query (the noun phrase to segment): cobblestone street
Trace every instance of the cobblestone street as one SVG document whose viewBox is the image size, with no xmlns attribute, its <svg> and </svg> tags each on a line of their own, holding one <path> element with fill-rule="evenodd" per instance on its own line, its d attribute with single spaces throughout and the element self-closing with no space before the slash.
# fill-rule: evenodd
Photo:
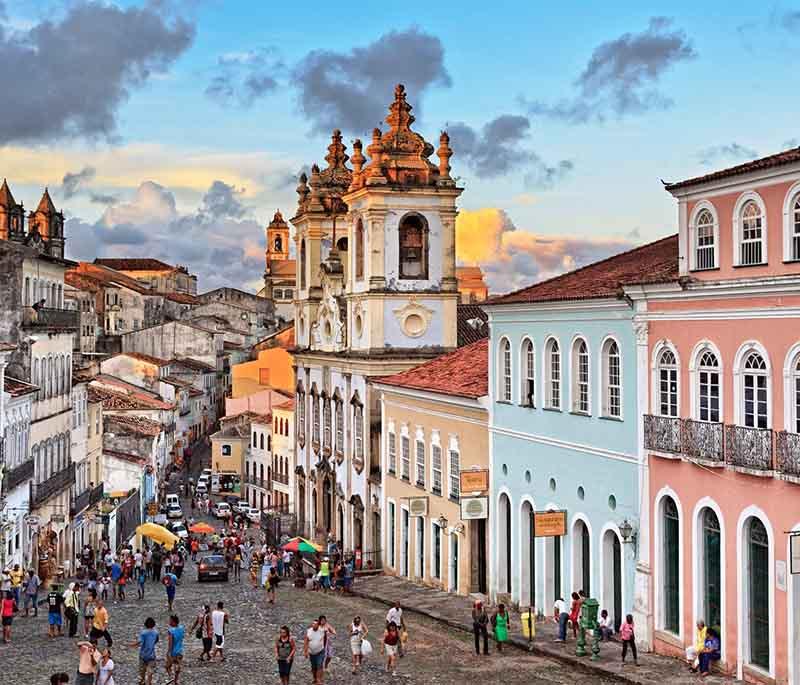
<svg viewBox="0 0 800 685">
<path fill-rule="evenodd" d="M 351 676 L 349 644 L 346 634 L 351 618 L 359 613 L 369 626 L 374 647 L 386 612 L 384 605 L 366 599 L 328 595 L 296 589 L 285 584 L 280 588 L 276 606 L 268 606 L 264 594 L 250 587 L 244 576 L 242 583 L 197 584 L 193 570 L 188 567 L 176 599 L 176 612 L 187 625 L 186 652 L 182 681 L 189 685 L 256 685 L 279 682 L 272 644 L 280 624 L 288 624 L 300 647 L 303 632 L 313 616 L 324 612 L 339 634 L 335 640 L 335 655 L 325 682 L 332 683 L 451 683 L 461 681 L 548 683 L 575 683 L 581 685 L 607 682 L 593 675 L 578 674 L 559 662 L 529 655 L 513 648 L 500 655 L 494 652 L 487 658 L 475 658 L 469 635 L 420 616 L 408 616 L 410 639 L 406 657 L 400 661 L 397 679 L 383 673 L 383 661 L 377 651 L 366 663 L 361 675 Z M 51 672 L 62 670 L 74 677 L 77 663 L 76 640 L 65 637 L 48 639 L 46 612 L 41 612 L 38 618 L 19 617 L 14 621 L 12 644 L 0 645 L 4 684 L 35 685 L 46 683 Z M 136 684 L 137 650 L 127 645 L 135 640 L 146 616 L 154 616 L 161 635 L 156 683 L 168 682 L 163 663 L 166 644 L 167 605 L 162 585 L 148 582 L 146 599 L 137 602 L 134 591 L 124 603 L 109 602 L 117 685 Z M 232 617 L 226 640 L 226 663 L 198 663 L 199 643 L 187 631 L 200 604 L 222 600 Z M 294 663 L 292 682 L 311 683 L 309 664 L 301 655 Z"/>
</svg>

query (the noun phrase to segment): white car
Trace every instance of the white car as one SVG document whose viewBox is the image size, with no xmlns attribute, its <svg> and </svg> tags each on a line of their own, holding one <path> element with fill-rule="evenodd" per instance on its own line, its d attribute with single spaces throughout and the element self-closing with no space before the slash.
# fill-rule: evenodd
<svg viewBox="0 0 800 685">
<path fill-rule="evenodd" d="M 250 507 L 248 500 L 239 500 L 233 507 L 234 514 L 235 513 L 246 515 Z"/>
<path fill-rule="evenodd" d="M 258 508 L 252 507 L 247 507 L 244 513 L 249 520 L 253 523 L 259 523 L 261 519 L 261 512 Z"/>
<path fill-rule="evenodd" d="M 203 481 L 199 482 L 195 489 L 195 495 L 208 495 L 208 488 L 205 482 Z"/>
<path fill-rule="evenodd" d="M 212 512 L 215 517 L 219 519 L 226 519 L 231 515 L 232 511 L 230 505 L 226 502 L 220 502 L 213 508 Z"/>
<path fill-rule="evenodd" d="M 168 508 L 167 515 L 168 519 L 179 519 L 183 518 L 183 513 L 181 507 L 177 505 L 173 505 Z"/>
<path fill-rule="evenodd" d="M 181 521 L 177 523 L 172 523 L 170 526 L 170 530 L 177 536 L 181 539 L 184 540 L 189 537 L 189 533 L 185 526 Z"/>
</svg>

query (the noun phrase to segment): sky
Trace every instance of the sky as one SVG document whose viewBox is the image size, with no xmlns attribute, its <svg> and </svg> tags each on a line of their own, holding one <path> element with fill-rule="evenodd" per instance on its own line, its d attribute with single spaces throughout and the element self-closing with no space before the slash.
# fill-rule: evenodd
<svg viewBox="0 0 800 685">
<path fill-rule="evenodd" d="M 142 0 L 116 3 L 79 0 L 0 0 L 0 53 L 6 97 L 0 124 L 0 176 L 7 177 L 17 201 L 35 207 L 45 185 L 67 217 L 67 252 L 74 260 L 106 256 L 148 256 L 186 265 L 199 276 L 202 291 L 225 284 L 256 289 L 263 273 L 264 227 L 277 208 L 287 217 L 295 213 L 297 173 L 324 158 L 333 127 L 342 129 L 349 149 L 354 138 L 366 139 L 386 115 L 395 83 L 404 82 L 416 117 L 414 128 L 434 143 L 444 128 L 451 138 L 453 172 L 465 189 L 459 201 L 457 248 L 460 263 L 482 265 L 494 293 L 520 287 L 676 231 L 677 211 L 661 182 L 680 180 L 798 145 L 796 72 L 800 61 L 800 4 L 719 2 L 617 3 L 466 2 L 339 3 L 334 15 L 330 5 L 212 0 Z"/>
</svg>

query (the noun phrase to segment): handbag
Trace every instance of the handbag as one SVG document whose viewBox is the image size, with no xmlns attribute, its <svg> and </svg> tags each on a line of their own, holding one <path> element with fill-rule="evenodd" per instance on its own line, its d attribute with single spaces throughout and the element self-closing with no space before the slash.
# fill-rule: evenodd
<svg viewBox="0 0 800 685">
<path fill-rule="evenodd" d="M 373 647 L 369 641 L 364 638 L 361 643 L 361 657 L 367 657 L 371 655 L 373 651 Z"/>
<path fill-rule="evenodd" d="M 195 635 L 196 639 L 202 639 L 203 635 L 202 634 L 202 627 L 198 627 L 195 632 Z"/>
</svg>

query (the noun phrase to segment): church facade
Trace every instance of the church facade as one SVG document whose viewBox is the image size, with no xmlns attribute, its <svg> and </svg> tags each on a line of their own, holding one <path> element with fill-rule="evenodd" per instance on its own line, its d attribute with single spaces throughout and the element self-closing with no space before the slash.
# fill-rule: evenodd
<svg viewBox="0 0 800 685">
<path fill-rule="evenodd" d="M 448 134 L 441 134 L 437 165 L 428 160 L 435 148 L 410 127 L 414 120 L 404 87 L 398 84 L 387 119 L 388 131 L 374 130 L 365 157 L 361 140 L 354 140 L 352 161 L 347 155 L 339 130 L 333 132 L 324 171 L 314 164 L 310 178 L 300 176 L 298 209 L 294 218 L 297 265 L 295 311 L 296 410 L 295 414 L 296 504 L 302 531 L 318 539 L 332 537 L 343 550 L 359 553 L 363 563 L 380 563 L 382 494 L 381 481 L 381 418 L 379 393 L 370 385 L 371 379 L 401 372 L 456 347 L 457 287 L 455 251 L 456 200 L 462 191 L 450 176 Z"/>
</svg>

